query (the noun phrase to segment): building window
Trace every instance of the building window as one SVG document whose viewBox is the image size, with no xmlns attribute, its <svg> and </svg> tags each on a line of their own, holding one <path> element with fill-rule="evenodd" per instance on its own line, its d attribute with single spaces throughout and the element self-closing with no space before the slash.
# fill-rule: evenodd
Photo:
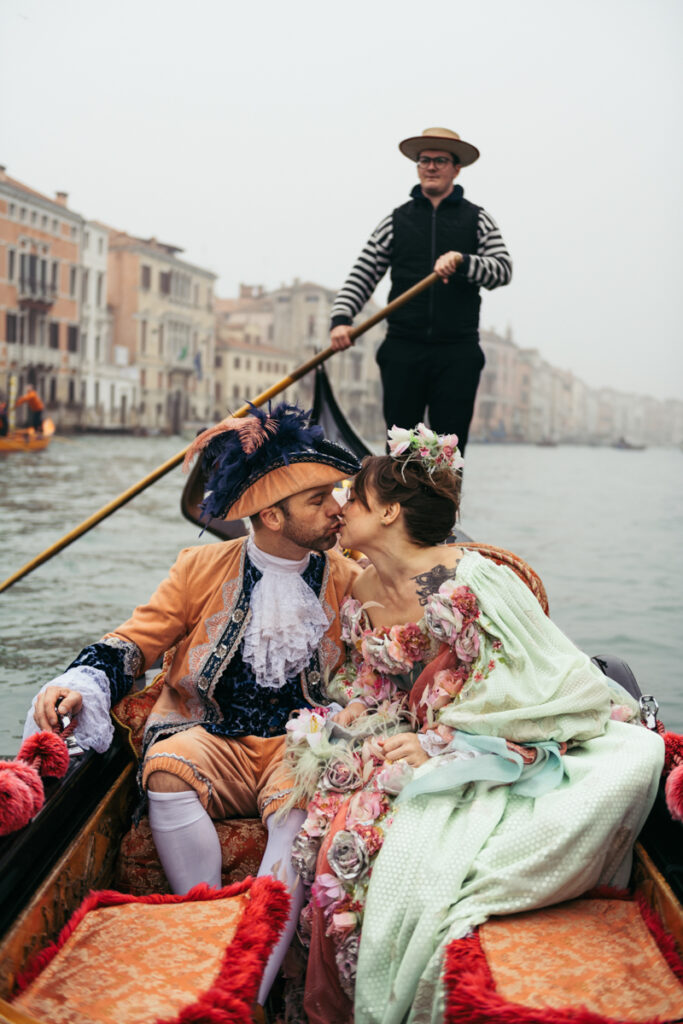
<svg viewBox="0 0 683 1024">
<path fill-rule="evenodd" d="M 151 267 L 148 265 L 141 265 L 141 288 L 144 290 L 149 290 L 151 287 Z"/>
<path fill-rule="evenodd" d="M 84 249 L 88 249 L 89 248 L 90 236 L 88 231 L 84 232 L 84 236 L 83 245 Z"/>
<path fill-rule="evenodd" d="M 51 280 L 51 285 L 53 292 L 57 293 L 58 289 L 58 277 L 59 265 L 57 260 L 52 261 Z"/>
<path fill-rule="evenodd" d="M 96 335 L 95 340 L 95 361 L 99 363 L 100 359 L 101 349 L 101 340 L 100 335 Z"/>
<path fill-rule="evenodd" d="M 140 371 L 140 383 L 142 388 L 146 388 L 146 371 L 143 367 Z M 144 405 L 142 410 L 144 412 Z"/>
<path fill-rule="evenodd" d="M 48 225 L 48 219 L 47 215 L 43 215 L 41 218 L 41 228 L 46 231 L 47 231 Z"/>
<path fill-rule="evenodd" d="M 70 233 L 72 238 L 75 238 L 77 234 L 77 229 L 76 227 L 72 225 Z"/>
<path fill-rule="evenodd" d="M 17 339 L 17 315 L 8 313 L 6 315 L 6 338 L 7 342 L 15 342 Z"/>
<path fill-rule="evenodd" d="M 57 219 L 53 219 L 52 222 L 52 232 L 55 234 L 59 234 L 59 222 Z"/>
<path fill-rule="evenodd" d="M 168 295 L 171 291 L 171 272 L 161 272 L 159 276 L 159 289 L 161 294 Z"/>
<path fill-rule="evenodd" d="M 97 278 L 96 291 L 96 303 L 98 308 L 101 308 L 103 304 L 103 294 L 104 276 L 103 272 L 98 272 Z"/>
<path fill-rule="evenodd" d="M 53 349 L 59 349 L 59 323 L 52 321 L 49 325 L 49 347 Z"/>
<path fill-rule="evenodd" d="M 239 398 L 239 386 L 237 385 L 233 385 L 233 390 L 232 392 L 234 400 Z"/>
<path fill-rule="evenodd" d="M 251 361 L 248 357 L 245 361 L 245 369 L 249 371 L 251 368 Z"/>
<path fill-rule="evenodd" d="M 98 254 L 102 254 L 103 252 L 104 239 L 100 236 L 98 239 Z"/>
<path fill-rule="evenodd" d="M 54 406 L 56 403 L 56 378 L 52 377 L 49 384 L 49 404 Z"/>
<path fill-rule="evenodd" d="M 37 213 L 35 210 L 31 212 L 30 220 L 32 225 L 35 225 L 37 221 Z"/>
<path fill-rule="evenodd" d="M 10 218 L 14 218 L 15 216 L 16 211 L 16 207 L 14 203 L 9 203 L 8 208 L 8 214 Z"/>
<path fill-rule="evenodd" d="M 241 358 L 239 357 L 234 357 L 233 361 L 233 365 L 234 369 L 239 369 L 241 365 Z"/>
<path fill-rule="evenodd" d="M 89 271 L 85 268 L 82 273 L 81 284 L 81 302 L 86 305 L 88 301 L 89 273 Z"/>
<path fill-rule="evenodd" d="M 215 357 L 215 363 L 214 361 L 215 368 L 221 368 L 223 364 L 222 357 L 220 354 L 216 354 Z"/>
<path fill-rule="evenodd" d="M 160 324 L 158 331 L 158 351 L 159 355 L 162 355 L 164 350 L 164 325 Z"/>
<path fill-rule="evenodd" d="M 142 355 L 146 354 L 147 336 L 147 324 L 146 320 L 142 320 L 140 326 L 140 351 Z"/>
<path fill-rule="evenodd" d="M 220 382 L 215 382 L 215 399 L 217 402 L 221 400 L 222 394 L 222 388 Z"/>
<path fill-rule="evenodd" d="M 74 265 L 70 267 L 69 288 L 69 293 L 71 297 L 76 297 L 77 273 L 77 269 Z"/>
<path fill-rule="evenodd" d="M 15 271 L 16 253 L 14 249 L 8 249 L 7 266 L 7 275 L 8 281 L 12 282 L 14 279 Z"/>
<path fill-rule="evenodd" d="M 20 207 L 19 213 L 19 217 L 20 221 L 25 221 L 27 212 L 26 207 Z"/>
<path fill-rule="evenodd" d="M 159 390 L 163 390 L 163 376 L 162 372 L 158 372 L 157 377 L 157 386 Z"/>
<path fill-rule="evenodd" d="M 75 383 L 72 378 L 68 383 L 68 402 L 70 405 L 74 403 L 75 399 Z"/>
<path fill-rule="evenodd" d="M 74 325 L 69 325 L 67 331 L 67 348 L 69 352 L 76 353 L 78 350 L 78 327 Z"/>
</svg>

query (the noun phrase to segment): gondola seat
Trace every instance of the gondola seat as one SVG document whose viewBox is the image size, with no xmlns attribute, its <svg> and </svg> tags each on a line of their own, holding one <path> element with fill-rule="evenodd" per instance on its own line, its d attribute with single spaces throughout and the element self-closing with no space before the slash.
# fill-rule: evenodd
<svg viewBox="0 0 683 1024">
<path fill-rule="evenodd" d="M 121 845 L 116 868 L 115 885 L 121 891 L 137 895 L 170 892 L 156 852 L 147 817 L 143 816 L 125 835 Z M 223 858 L 223 884 L 228 885 L 256 872 L 266 845 L 266 830 L 258 818 L 244 819 L 228 819 L 216 822 Z M 113 709 L 114 719 L 124 734 L 137 760 L 141 757 L 143 733 L 146 720 L 157 698 L 163 683 L 164 672 L 174 652 L 169 650 L 159 673 L 150 686 L 126 696 Z M 490 545 L 469 543 L 461 545 L 466 549 L 473 549 L 514 571 L 530 588 L 547 614 L 548 604 L 546 593 L 540 578 L 524 560 L 504 549 Z"/>
</svg>

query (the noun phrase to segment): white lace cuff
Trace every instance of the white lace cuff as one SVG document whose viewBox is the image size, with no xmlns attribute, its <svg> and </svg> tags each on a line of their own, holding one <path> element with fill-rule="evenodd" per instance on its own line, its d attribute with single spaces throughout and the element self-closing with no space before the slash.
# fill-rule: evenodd
<svg viewBox="0 0 683 1024">
<path fill-rule="evenodd" d="M 52 685 L 77 691 L 83 697 L 83 705 L 75 719 L 74 738 L 81 748 L 94 750 L 99 753 L 106 751 L 112 742 L 114 731 L 110 716 L 110 688 L 108 679 L 104 672 L 89 666 L 78 666 L 68 669 L 65 673 L 44 685 L 38 693 L 43 692 Z M 33 699 L 25 722 L 23 735 L 24 739 L 40 730 L 34 720 L 34 710 L 38 694 Z"/>
</svg>

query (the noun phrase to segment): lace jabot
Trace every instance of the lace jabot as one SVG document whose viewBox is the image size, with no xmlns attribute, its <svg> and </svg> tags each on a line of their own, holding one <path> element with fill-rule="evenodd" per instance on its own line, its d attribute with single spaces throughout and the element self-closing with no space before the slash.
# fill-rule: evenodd
<svg viewBox="0 0 683 1024">
<path fill-rule="evenodd" d="M 250 604 L 251 616 L 244 635 L 242 653 L 243 660 L 253 670 L 257 685 L 271 689 L 279 689 L 306 667 L 329 626 L 329 621 L 317 597 L 301 576 L 308 566 L 310 554 L 296 561 L 273 556 L 258 548 L 251 535 L 247 541 L 247 554 L 251 562 L 262 574 L 252 591 Z"/>
</svg>

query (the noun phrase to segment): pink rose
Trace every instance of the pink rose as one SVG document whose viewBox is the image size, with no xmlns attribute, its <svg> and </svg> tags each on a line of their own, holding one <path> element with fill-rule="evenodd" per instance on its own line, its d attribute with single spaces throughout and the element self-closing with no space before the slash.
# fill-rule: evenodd
<svg viewBox="0 0 683 1024">
<path fill-rule="evenodd" d="M 385 761 L 385 765 L 376 777 L 376 783 L 379 789 L 393 796 L 399 794 L 414 773 L 412 768 L 406 761 L 387 764 Z"/>
<path fill-rule="evenodd" d="M 318 875 L 311 889 L 312 896 L 318 906 L 325 909 L 342 900 L 347 895 L 344 888 L 338 877 L 329 873 L 323 873 Z"/>
<path fill-rule="evenodd" d="M 386 799 L 382 793 L 363 790 L 352 797 L 349 803 L 346 819 L 346 828 L 350 829 L 357 825 L 363 824 L 367 825 L 373 823 L 387 807 Z"/>
<path fill-rule="evenodd" d="M 458 694 L 462 688 L 467 675 L 466 671 L 462 669 L 446 669 L 438 671 L 434 677 L 434 684 L 442 690 L 452 697 Z"/>
<path fill-rule="evenodd" d="M 464 630 L 460 634 L 455 643 L 455 650 L 457 655 L 462 661 L 471 662 L 475 660 L 479 653 L 479 638 L 477 630 L 475 626 L 471 625 Z"/>
<path fill-rule="evenodd" d="M 353 931 L 358 925 L 358 915 L 349 911 L 343 911 L 332 914 L 331 924 L 327 934 L 331 933 L 341 937 L 346 935 Z"/>
<path fill-rule="evenodd" d="M 354 755 L 350 761 L 339 758 L 334 758 L 329 761 L 321 779 L 320 784 L 323 789 L 331 790 L 337 792 L 344 792 L 356 789 L 361 785 L 361 775 L 362 767 L 359 755 Z"/>
</svg>

